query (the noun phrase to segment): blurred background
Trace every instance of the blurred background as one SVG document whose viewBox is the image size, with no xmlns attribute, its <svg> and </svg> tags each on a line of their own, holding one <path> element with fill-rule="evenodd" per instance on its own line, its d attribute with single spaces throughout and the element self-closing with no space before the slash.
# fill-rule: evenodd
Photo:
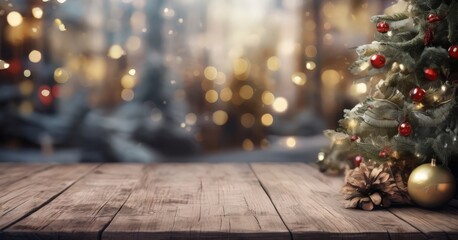
<svg viewBox="0 0 458 240">
<path fill-rule="evenodd" d="M 31 162 L 140 162 L 177 161 L 314 161 L 319 150 L 329 142 L 321 135 L 325 128 L 335 128 L 344 108 L 352 108 L 368 91 L 365 83 L 354 79 L 346 70 L 355 57 L 353 48 L 373 40 L 375 26 L 369 20 L 372 15 L 380 14 L 394 2 L 388 1 L 350 0 L 346 1 L 328 0 L 158 0 L 77 0 L 0 0 L 0 161 Z"/>
</svg>

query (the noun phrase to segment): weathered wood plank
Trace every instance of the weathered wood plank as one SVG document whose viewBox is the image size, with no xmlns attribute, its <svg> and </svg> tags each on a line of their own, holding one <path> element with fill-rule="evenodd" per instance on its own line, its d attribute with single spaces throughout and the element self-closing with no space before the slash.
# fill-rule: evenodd
<svg viewBox="0 0 458 240">
<path fill-rule="evenodd" d="M 149 166 L 141 183 L 133 192 L 116 217 L 103 233 L 102 239 L 190 239 L 222 239 L 290 239 L 290 235 L 265 192 L 247 164 L 165 164 Z"/>
<path fill-rule="evenodd" d="M 4 235 L 9 239 L 29 239 L 33 238 L 46 239 L 98 239 L 104 228 L 108 225 L 127 199 L 133 188 L 138 182 L 142 175 L 142 170 L 144 165 L 134 164 L 125 165 L 117 164 L 107 164 L 99 167 L 76 183 L 48 204 L 24 219 L 5 230 Z"/>
<path fill-rule="evenodd" d="M 385 210 L 381 210 L 369 212 L 358 210 L 344 209 L 339 191 L 343 179 L 324 176 L 311 166 L 302 163 L 280 164 L 252 164 L 252 168 L 272 200 L 286 225 L 292 233 L 294 239 L 401 239 L 424 239 L 425 236 L 412 226 Z"/>
<path fill-rule="evenodd" d="M 80 178 L 96 167 L 96 165 L 57 165 L 26 178 L 3 187 L 0 190 L 0 231 L 27 215 L 36 210 L 54 198 Z"/>
<path fill-rule="evenodd" d="M 390 212 L 391 212 L 400 218 L 408 222 L 413 226 L 428 236 L 428 238 L 435 239 L 458 239 L 458 209 L 450 206 L 446 206 L 445 208 L 439 209 L 430 210 L 417 207 L 390 208 Z"/>
<path fill-rule="evenodd" d="M 28 164 L 6 163 L 0 163 L 0 189 L 19 180 L 29 177 L 34 174 L 38 172 L 46 169 L 52 167 L 52 165 L 48 164 Z"/>
</svg>

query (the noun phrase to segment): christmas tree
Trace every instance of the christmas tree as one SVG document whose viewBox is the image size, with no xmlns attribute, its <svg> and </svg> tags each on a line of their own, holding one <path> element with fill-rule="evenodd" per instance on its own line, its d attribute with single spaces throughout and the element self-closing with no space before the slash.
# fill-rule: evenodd
<svg viewBox="0 0 458 240">
<path fill-rule="evenodd" d="M 457 140 L 458 128 L 456 98 L 456 88 L 458 77 L 458 0 L 406 0 L 406 10 L 392 15 L 374 15 L 371 20 L 377 29 L 374 42 L 355 48 L 359 58 L 350 66 L 350 71 L 359 77 L 358 81 L 366 81 L 370 87 L 370 93 L 365 100 L 356 105 L 353 109 L 344 111 L 344 118 L 338 122 L 340 127 L 335 131 L 329 130 L 324 132 L 333 142 L 328 150 L 321 153 L 318 157 L 321 171 L 341 172 L 347 168 L 355 168 L 347 173 L 346 184 L 342 190 L 347 201 L 347 207 L 371 210 L 377 206 L 386 207 L 393 203 L 404 204 L 412 203 L 408 192 L 407 180 L 412 170 L 421 164 L 437 158 L 438 165 L 450 166 L 458 156 L 458 144 Z"/>
</svg>

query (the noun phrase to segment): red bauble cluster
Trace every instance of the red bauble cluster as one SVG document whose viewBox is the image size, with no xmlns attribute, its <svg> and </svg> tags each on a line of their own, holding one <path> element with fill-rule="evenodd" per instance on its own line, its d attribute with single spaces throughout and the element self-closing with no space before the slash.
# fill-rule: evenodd
<svg viewBox="0 0 458 240">
<path fill-rule="evenodd" d="M 437 80 L 437 79 L 439 75 L 439 74 L 438 70 L 432 68 L 428 68 L 424 70 L 425 78 L 429 80 L 429 81 L 433 81 Z"/>
<path fill-rule="evenodd" d="M 440 21 L 441 19 L 438 15 L 434 13 L 430 13 L 429 15 L 428 13 L 427 20 L 430 23 L 435 23 Z"/>
<path fill-rule="evenodd" d="M 454 59 L 458 59 L 458 45 L 452 45 L 448 50 L 448 51 L 450 58 Z"/>
<path fill-rule="evenodd" d="M 387 151 L 383 150 L 379 152 L 379 157 L 382 158 L 386 158 L 388 155 Z"/>
<path fill-rule="evenodd" d="M 375 54 L 371 56 L 370 60 L 373 67 L 379 69 L 379 68 L 383 68 L 385 66 L 386 60 L 384 56 L 380 54 Z"/>
<path fill-rule="evenodd" d="M 364 161 L 364 157 L 363 157 L 360 155 L 356 156 L 354 159 L 354 163 L 356 167 L 359 167 L 361 163 L 362 162 Z"/>
<path fill-rule="evenodd" d="M 411 124 L 407 122 L 405 122 L 401 123 L 398 127 L 398 132 L 400 136 L 404 136 L 404 137 L 408 136 L 412 133 L 412 129 Z"/>
<path fill-rule="evenodd" d="M 423 89 L 419 87 L 414 87 L 410 92 L 410 98 L 415 102 L 421 102 L 426 94 L 426 91 Z"/>
<path fill-rule="evenodd" d="M 386 33 L 388 32 L 390 28 L 389 24 L 383 21 L 384 22 L 381 22 L 377 23 L 376 27 L 378 32 L 381 33 Z"/>
</svg>

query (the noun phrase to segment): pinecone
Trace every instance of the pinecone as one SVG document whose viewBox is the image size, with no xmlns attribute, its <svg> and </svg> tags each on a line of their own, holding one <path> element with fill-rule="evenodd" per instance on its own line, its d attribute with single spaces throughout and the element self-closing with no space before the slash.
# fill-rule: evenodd
<svg viewBox="0 0 458 240">
<path fill-rule="evenodd" d="M 381 207 L 388 207 L 392 204 L 391 196 L 396 196 L 396 194 L 399 190 L 391 173 L 390 166 L 386 163 L 377 166 L 371 165 L 366 165 L 365 163 L 361 163 L 359 167 L 348 171 L 345 178 L 345 184 L 342 189 L 342 191 L 346 201 L 345 208 L 360 208 L 368 211 L 373 210 L 376 206 Z"/>
</svg>

